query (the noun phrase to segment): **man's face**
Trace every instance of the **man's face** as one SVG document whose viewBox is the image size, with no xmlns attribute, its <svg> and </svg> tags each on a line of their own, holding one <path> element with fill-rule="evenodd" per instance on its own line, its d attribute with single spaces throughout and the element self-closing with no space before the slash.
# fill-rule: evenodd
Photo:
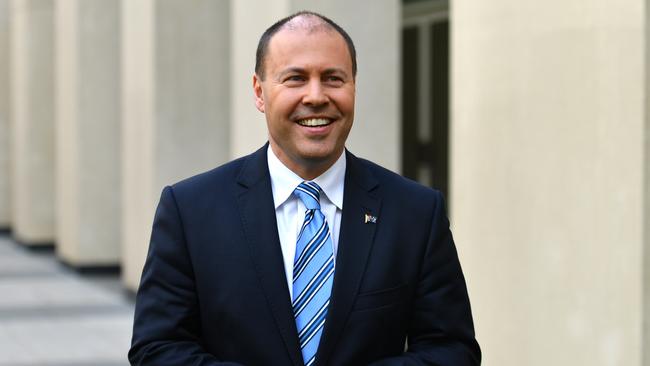
<svg viewBox="0 0 650 366">
<path fill-rule="evenodd" d="M 265 74 L 264 82 L 254 75 L 254 87 L 257 108 L 265 114 L 269 132 L 269 140 L 272 150 L 282 162 L 304 179 L 313 179 L 334 163 L 343 151 L 345 142 L 353 123 L 355 92 L 355 81 L 352 72 L 351 56 L 344 40 L 335 30 L 318 30 L 300 29 L 284 29 L 275 34 L 270 41 L 264 66 Z"/>
</svg>

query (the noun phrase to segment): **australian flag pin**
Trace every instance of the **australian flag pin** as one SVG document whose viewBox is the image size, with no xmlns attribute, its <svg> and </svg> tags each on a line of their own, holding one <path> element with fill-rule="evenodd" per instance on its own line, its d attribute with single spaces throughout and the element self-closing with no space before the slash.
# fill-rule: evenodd
<svg viewBox="0 0 650 366">
<path fill-rule="evenodd" d="M 364 219 L 364 223 L 370 223 L 375 224 L 377 220 L 377 217 L 366 213 Z"/>
</svg>

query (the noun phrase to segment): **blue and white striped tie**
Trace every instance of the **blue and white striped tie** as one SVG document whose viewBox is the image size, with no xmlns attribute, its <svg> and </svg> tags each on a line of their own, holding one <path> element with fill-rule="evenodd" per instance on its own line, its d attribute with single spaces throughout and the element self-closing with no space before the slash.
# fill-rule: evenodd
<svg viewBox="0 0 650 366">
<path fill-rule="evenodd" d="M 313 365 L 323 329 L 328 310 L 333 280 L 334 266 L 334 259 L 329 227 L 321 210 L 319 200 L 321 189 L 315 182 L 303 182 L 293 192 L 304 204 L 307 210 L 297 241 L 293 272 L 293 299 L 292 304 L 302 353 L 305 366 Z"/>
</svg>

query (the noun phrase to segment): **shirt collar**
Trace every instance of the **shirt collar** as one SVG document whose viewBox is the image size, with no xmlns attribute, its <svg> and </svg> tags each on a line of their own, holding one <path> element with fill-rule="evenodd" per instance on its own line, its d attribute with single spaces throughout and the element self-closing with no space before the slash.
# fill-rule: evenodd
<svg viewBox="0 0 650 366">
<path fill-rule="evenodd" d="M 304 180 L 283 164 L 277 157 L 269 145 L 267 151 L 267 157 L 275 208 L 276 209 L 289 199 L 297 186 L 304 181 Z M 318 177 L 312 180 L 322 188 L 324 194 L 328 200 L 338 208 L 342 210 L 346 164 L 345 153 L 342 153 L 335 163 L 326 171 Z"/>
</svg>

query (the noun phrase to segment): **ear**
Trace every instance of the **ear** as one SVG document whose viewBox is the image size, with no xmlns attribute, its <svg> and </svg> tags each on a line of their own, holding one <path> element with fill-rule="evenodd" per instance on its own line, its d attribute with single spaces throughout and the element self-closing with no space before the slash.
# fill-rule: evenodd
<svg viewBox="0 0 650 366">
<path fill-rule="evenodd" d="M 263 94 L 261 82 L 257 74 L 253 74 L 253 87 L 255 99 L 255 103 L 256 107 L 260 112 L 264 113 L 265 111 Z"/>
</svg>

